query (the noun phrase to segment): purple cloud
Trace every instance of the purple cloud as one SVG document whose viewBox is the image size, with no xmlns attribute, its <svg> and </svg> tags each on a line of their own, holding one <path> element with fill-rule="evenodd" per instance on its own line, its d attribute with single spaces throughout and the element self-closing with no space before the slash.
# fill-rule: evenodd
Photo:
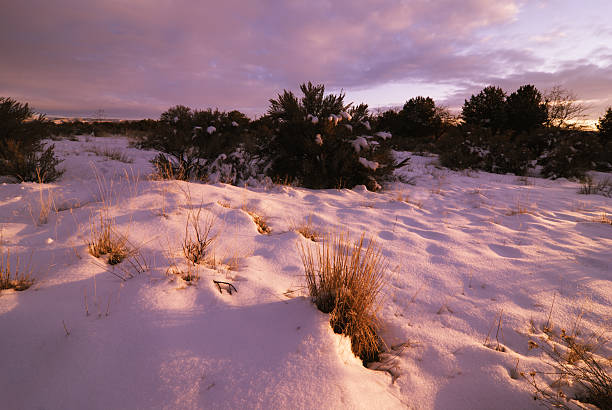
<svg viewBox="0 0 612 410">
<path fill-rule="evenodd" d="M 491 0 L 449 1 L 393 1 L 389 0 L 355 1 L 228 1 L 211 3 L 182 0 L 136 1 L 129 2 L 60 0 L 53 2 L 27 0 L 6 5 L 0 18 L 0 93 L 28 101 L 38 110 L 52 114 L 90 115 L 101 107 L 111 117 L 155 117 L 172 104 L 183 104 L 199 108 L 239 109 L 249 114 L 265 113 L 269 99 L 284 88 L 296 89 L 298 84 L 308 80 L 325 83 L 329 89 L 365 89 L 393 82 L 430 83 L 467 91 L 460 101 L 480 85 L 494 81 L 509 85 L 531 83 L 545 89 L 553 80 L 574 90 L 583 99 L 597 99 L 605 106 L 612 87 L 604 75 L 610 71 L 612 50 L 604 44 L 599 62 L 572 60 L 560 62 L 557 69 L 548 73 L 540 68 L 551 61 L 537 48 L 555 41 L 555 34 L 567 30 L 525 33 L 535 39 L 528 45 L 499 39 L 509 30 L 520 30 L 526 7 L 522 1 L 507 2 L 503 5 Z M 601 36 L 612 36 L 602 24 L 593 26 Z"/>
</svg>

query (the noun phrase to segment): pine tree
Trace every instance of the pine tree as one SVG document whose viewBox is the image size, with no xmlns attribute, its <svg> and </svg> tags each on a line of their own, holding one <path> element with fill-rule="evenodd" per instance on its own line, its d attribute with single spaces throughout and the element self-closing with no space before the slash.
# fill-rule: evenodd
<svg viewBox="0 0 612 410">
<path fill-rule="evenodd" d="M 325 96 L 323 85 L 314 85 L 310 82 L 299 86 L 303 96 L 299 99 L 290 91 L 285 90 L 275 99 L 271 99 L 268 114 L 273 124 L 274 132 L 271 140 L 265 145 L 272 164 L 268 175 L 281 180 L 288 179 L 310 188 L 321 188 L 352 187 L 359 184 L 364 184 L 370 189 L 377 189 L 384 178 L 389 176 L 393 169 L 387 134 L 371 135 L 367 105 L 353 106 L 344 102 L 345 94 L 332 94 Z"/>
<path fill-rule="evenodd" d="M 505 128 L 507 120 L 506 105 L 506 94 L 501 88 L 493 86 L 487 86 L 479 94 L 471 96 L 469 100 L 465 100 L 462 110 L 462 117 L 466 125 L 484 127 L 497 131 Z"/>
<path fill-rule="evenodd" d="M 518 132 L 528 131 L 541 126 L 546 122 L 548 117 L 547 108 L 541 94 L 534 85 L 523 85 L 516 91 L 509 95 L 506 100 L 507 128 Z"/>
</svg>

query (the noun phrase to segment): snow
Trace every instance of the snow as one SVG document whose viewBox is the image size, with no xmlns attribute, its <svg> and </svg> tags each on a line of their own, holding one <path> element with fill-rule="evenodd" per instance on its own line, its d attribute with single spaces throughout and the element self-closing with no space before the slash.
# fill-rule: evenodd
<svg viewBox="0 0 612 410">
<path fill-rule="evenodd" d="M 385 140 L 392 137 L 392 134 L 388 132 L 386 132 L 380 131 L 382 132 L 377 132 L 375 135 Z"/>
<path fill-rule="evenodd" d="M 351 145 L 352 145 L 356 153 L 360 153 L 362 149 L 368 149 L 369 147 L 368 141 L 367 141 L 365 137 L 361 136 L 354 139 L 356 140 L 351 141 Z"/>
<path fill-rule="evenodd" d="M 336 126 L 338 123 L 342 118 L 341 116 L 333 114 L 331 114 L 330 116 L 329 114 L 328 120 L 329 122 L 333 122 Z"/>
<path fill-rule="evenodd" d="M 208 126 L 206 130 L 208 134 L 214 134 L 212 133 L 216 132 L 216 127 L 212 126 Z"/>
<path fill-rule="evenodd" d="M 308 114 L 306 118 L 306 119 L 311 121 L 313 125 L 314 124 L 317 124 L 319 121 L 318 117 L 311 114 Z"/>
<path fill-rule="evenodd" d="M 540 409 L 527 381 L 510 377 L 514 369 L 549 371 L 539 349 L 528 350 L 528 340 L 538 340 L 555 298 L 551 316 L 556 329 L 571 328 L 583 308 L 580 326 L 585 336 L 609 330 L 612 313 L 612 225 L 592 221 L 600 215 L 612 213 L 612 198 L 578 194 L 579 183 L 472 171 L 454 172 L 438 167 L 436 158 L 397 153 L 398 161 L 410 155 L 410 165 L 397 171 L 413 184 L 393 183 L 377 194 L 360 187 L 350 190 L 314 190 L 272 185 L 237 187 L 228 185 L 149 180 L 154 152 L 129 147 L 125 138 L 84 137 L 54 142 L 66 172 L 58 182 L 45 184 L 0 184 L 0 245 L 16 260 L 30 264 L 35 284 L 23 292 L 0 290 L 1 407 L 6 409 L 213 408 L 297 408 Z M 355 238 L 364 232 L 380 244 L 389 269 L 379 314 L 386 345 L 396 348 L 387 360 L 397 378 L 393 383 L 390 373 L 367 369 L 352 355 L 348 338 L 332 333 L 328 316 L 316 310 L 304 293 L 303 271 L 296 243 L 310 243 L 290 228 L 309 219 L 321 230 L 348 231 Z M 103 207 L 103 199 L 115 221 L 115 226 L 147 260 L 151 269 L 124 282 L 114 276 L 126 263 L 112 267 L 87 253 L 91 221 Z M 173 263 L 181 264 L 181 244 L 189 211 L 201 207 L 215 217 L 217 267 L 199 266 L 200 281 L 192 286 L 166 271 Z M 502 352 L 483 345 L 500 311 L 503 315 Z M 134 161 L 126 164 L 86 151 L 89 146 L 117 148 Z M 37 224 L 41 194 L 52 197 L 54 205 L 46 224 Z M 266 217 L 273 232 L 262 236 L 243 207 Z M 239 293 L 219 293 L 212 279 L 230 281 Z M 612 355 L 609 344 L 596 353 L 604 358 Z M 553 376 L 542 376 L 542 383 L 552 384 Z"/>
<path fill-rule="evenodd" d="M 351 121 L 352 117 L 348 112 L 344 111 L 343 111 L 339 114 L 348 121 Z"/>
<path fill-rule="evenodd" d="M 359 162 L 365 167 L 373 170 L 374 171 L 379 167 L 379 163 L 374 161 L 370 161 L 365 158 L 361 157 L 358 158 Z"/>
</svg>

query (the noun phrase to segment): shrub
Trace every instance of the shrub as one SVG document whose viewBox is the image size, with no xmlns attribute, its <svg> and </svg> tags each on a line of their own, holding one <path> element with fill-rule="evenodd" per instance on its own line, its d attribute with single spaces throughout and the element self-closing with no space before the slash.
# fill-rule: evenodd
<svg viewBox="0 0 612 410">
<path fill-rule="evenodd" d="M 612 179 L 608 178 L 603 179 L 596 182 L 589 176 L 587 175 L 584 182 L 578 192 L 585 195 L 598 194 L 607 197 L 612 197 Z"/>
<path fill-rule="evenodd" d="M 227 113 L 216 110 L 193 110 L 189 107 L 178 105 L 161 114 L 158 127 L 148 140 L 146 145 L 163 152 L 152 161 L 157 170 L 171 170 L 174 177 L 181 179 L 205 179 L 207 174 L 206 164 L 208 160 L 212 160 L 224 153 L 233 152 L 240 143 L 247 138 L 246 131 L 249 121 L 245 115 L 237 111 Z"/>
<path fill-rule="evenodd" d="M 543 166 L 542 173 L 545 177 L 557 178 L 561 177 L 568 178 L 583 178 L 588 170 L 599 168 L 602 148 L 596 133 L 587 131 L 574 130 L 568 129 L 556 129 L 551 136 L 549 143 L 549 148 L 541 157 L 537 163 Z"/>
<path fill-rule="evenodd" d="M 39 182 L 52 182 L 61 176 L 62 172 L 56 168 L 61 161 L 54 156 L 54 145 L 44 146 L 42 139 L 47 136 L 48 130 L 43 116 L 33 117 L 34 113 L 27 104 L 20 103 L 10 98 L 0 97 L 0 175 L 6 175 L 14 177 L 20 181 Z"/>
<path fill-rule="evenodd" d="M 568 409 L 576 407 L 570 405 L 571 399 L 594 405 L 601 409 L 607 409 L 612 408 L 612 369 L 610 360 L 597 358 L 593 352 L 593 346 L 588 344 L 577 341 L 575 336 L 568 335 L 562 329 L 561 336 L 550 341 L 543 339 L 540 345 L 534 341 L 530 341 L 530 348 L 540 347 L 552 361 L 550 364 L 554 370 L 553 374 L 559 377 L 558 381 L 553 384 L 557 390 L 556 392 L 549 389 L 540 387 L 536 380 L 537 372 L 533 371 L 529 373 L 529 378 L 523 373 L 534 389 L 535 399 L 539 399 L 552 407 Z M 568 387 L 560 387 L 564 385 Z"/>
<path fill-rule="evenodd" d="M 469 168 L 504 174 L 509 173 L 514 173 L 518 175 L 525 175 L 530 167 L 530 160 L 535 157 L 534 151 L 523 140 L 529 140 L 529 134 L 517 134 L 510 131 L 502 131 L 495 133 L 489 128 L 464 126 L 444 135 L 438 145 L 440 152 L 440 164 L 452 169 L 464 169 Z"/>
<path fill-rule="evenodd" d="M 367 106 L 363 104 L 352 108 L 344 103 L 344 94 L 324 96 L 324 86 L 310 83 L 299 86 L 304 96 L 299 99 L 291 92 L 286 90 L 275 99 L 270 100 L 268 115 L 273 125 L 273 137 L 264 143 L 272 164 L 267 173 L 275 180 L 288 180 L 310 188 L 335 188 L 343 186 L 350 187 L 361 184 L 365 185 L 372 190 L 378 189 L 383 181 L 391 175 L 395 165 L 392 159 L 388 140 L 390 133 L 380 133 L 369 135 L 370 127 Z"/>
<path fill-rule="evenodd" d="M 202 226 L 201 221 L 201 205 L 196 212 L 189 212 L 187 216 L 187 220 L 185 228 L 185 235 L 182 246 L 184 257 L 193 264 L 197 264 L 204 261 L 209 255 L 210 247 L 216 239 L 216 235 L 212 235 L 212 229 L 214 225 L 214 215 L 209 213 Z"/>
<path fill-rule="evenodd" d="M 313 245 L 304 247 L 301 243 L 299 248 L 305 272 L 306 281 L 310 296 L 319 310 L 331 314 L 330 324 L 334 332 L 346 335 L 351 339 L 352 350 L 355 355 L 361 358 L 364 363 L 377 361 L 384 345 L 378 333 L 379 326 L 376 313 L 386 268 L 381 251 L 371 239 L 364 249 L 364 235 L 356 243 L 350 244 L 348 235 L 326 235 L 321 246 Z"/>
</svg>

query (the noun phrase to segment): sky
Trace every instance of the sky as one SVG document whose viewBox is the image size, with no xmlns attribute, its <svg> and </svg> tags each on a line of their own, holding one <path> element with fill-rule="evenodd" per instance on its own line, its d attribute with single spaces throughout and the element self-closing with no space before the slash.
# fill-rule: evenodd
<svg viewBox="0 0 612 410">
<path fill-rule="evenodd" d="M 303 82 L 323 83 L 329 92 L 346 92 L 346 101 L 369 104 L 370 108 L 398 106 L 417 95 L 430 96 L 456 112 L 467 98 L 488 85 L 496 85 L 511 93 L 522 84 L 533 84 L 543 92 L 558 84 L 571 91 L 588 107 L 589 118 L 599 118 L 612 103 L 612 3 L 608 0 L 501 0 L 318 0 L 302 1 L 242 0 L 206 1 L 184 0 L 43 0 L 6 1 L 0 14 L 0 96 L 9 96 L 30 104 L 34 109 L 50 116 L 96 116 L 101 109 L 108 118 L 155 118 L 176 103 L 196 108 L 237 109 L 253 117 L 265 113 L 272 98 L 285 89 L 296 91 Z"/>
</svg>

